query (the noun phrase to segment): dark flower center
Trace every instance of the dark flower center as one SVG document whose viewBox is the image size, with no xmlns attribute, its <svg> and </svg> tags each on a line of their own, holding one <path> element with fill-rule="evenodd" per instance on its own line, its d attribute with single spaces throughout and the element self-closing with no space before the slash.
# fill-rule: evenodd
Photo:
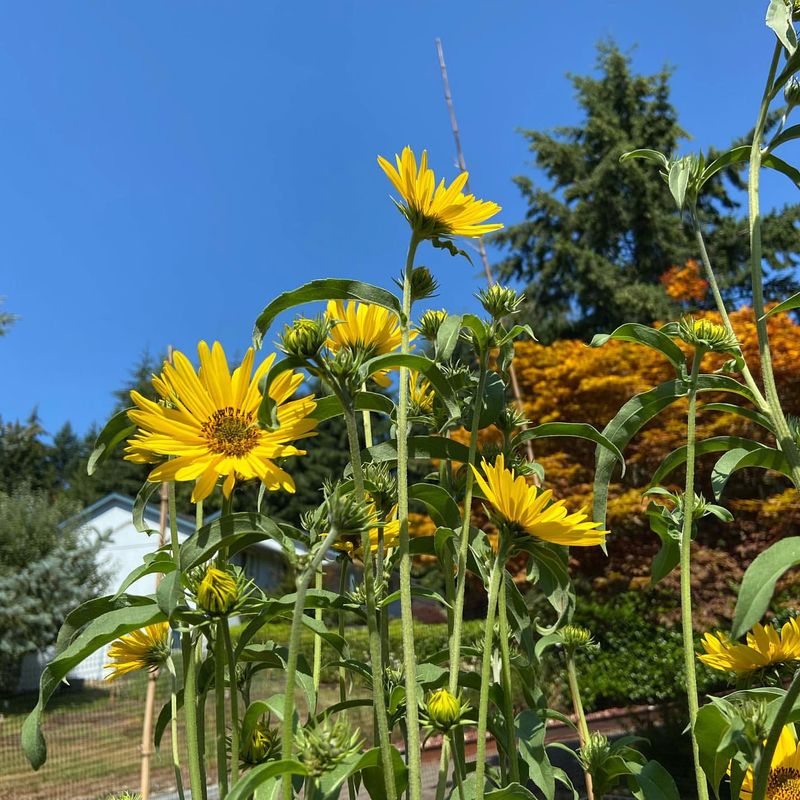
<svg viewBox="0 0 800 800">
<path fill-rule="evenodd" d="M 233 457 L 241 457 L 248 454 L 257 444 L 259 436 L 259 431 L 253 424 L 253 415 L 231 407 L 216 410 L 211 416 L 201 427 L 211 452 Z"/>
<path fill-rule="evenodd" d="M 800 770 L 792 768 L 783 767 L 770 770 L 768 780 L 766 796 L 767 800 L 800 800 Z"/>
</svg>

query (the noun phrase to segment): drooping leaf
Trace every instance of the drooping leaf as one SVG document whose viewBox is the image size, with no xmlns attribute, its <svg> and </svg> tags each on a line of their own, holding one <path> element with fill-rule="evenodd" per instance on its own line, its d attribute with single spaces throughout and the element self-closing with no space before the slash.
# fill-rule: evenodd
<svg viewBox="0 0 800 800">
<path fill-rule="evenodd" d="M 678 377 L 684 377 L 686 372 L 686 358 L 683 352 L 671 338 L 658 329 L 636 323 L 627 323 L 618 327 L 611 334 L 598 334 L 594 336 L 590 344 L 591 347 L 599 347 L 611 340 L 627 341 L 643 345 L 665 356 L 675 368 Z"/>
<path fill-rule="evenodd" d="M 664 169 L 667 169 L 669 163 L 667 157 L 661 152 L 651 149 L 642 148 L 627 152 L 620 156 L 620 164 L 628 160 L 639 159 L 652 161 Z"/>
<path fill-rule="evenodd" d="M 800 564 L 800 537 L 789 537 L 776 542 L 757 556 L 745 572 L 739 592 L 733 619 L 731 634 L 732 638 L 737 639 L 756 624 L 763 616 L 769 606 L 777 580 L 789 569 Z"/>
<path fill-rule="evenodd" d="M 717 436 L 696 442 L 696 457 L 715 452 L 729 451 L 738 448 L 750 451 L 762 447 L 760 443 L 740 437 L 728 436 Z M 666 477 L 670 475 L 673 471 L 686 463 L 688 449 L 685 445 L 669 453 L 664 459 L 651 478 L 651 485 L 663 483 Z"/>
<path fill-rule="evenodd" d="M 626 761 L 632 780 L 638 786 L 638 791 L 634 790 L 634 796 L 643 800 L 680 800 L 680 796 L 674 780 L 667 770 L 656 761 L 651 760 L 642 765 L 634 761 Z"/>
<path fill-rule="evenodd" d="M 786 0 L 770 0 L 766 16 L 766 24 L 775 34 L 790 56 L 794 54 L 797 49 L 797 36 L 792 19 L 793 3 Z"/>
<path fill-rule="evenodd" d="M 417 483 L 409 487 L 409 498 L 424 503 L 430 516 L 436 525 L 452 528 L 458 528 L 461 521 L 461 513 L 458 505 L 450 494 L 442 487 L 438 485 L 425 483 Z"/>
<path fill-rule="evenodd" d="M 787 177 L 794 183 L 795 187 L 800 188 L 800 171 L 796 168 L 772 153 L 764 155 L 761 160 L 762 166 L 770 168 L 783 174 Z"/>
<path fill-rule="evenodd" d="M 526 767 L 527 777 L 543 793 L 546 798 L 553 799 L 555 792 L 555 783 L 552 768 L 545 747 L 546 721 L 531 709 L 526 709 L 517 716 L 514 722 L 514 726 L 517 737 L 517 744 L 521 760 Z"/>
<path fill-rule="evenodd" d="M 607 448 L 620 463 L 623 476 L 625 471 L 625 464 L 624 457 L 617 445 L 595 429 L 592 425 L 586 423 L 566 422 L 553 422 L 542 424 L 522 431 L 515 437 L 514 442 L 518 445 L 530 440 L 551 437 L 565 437 L 582 438 L 593 442 L 602 447 Z"/>
<path fill-rule="evenodd" d="M 41 676 L 38 702 L 24 722 L 21 734 L 21 743 L 26 756 L 34 769 L 39 769 L 45 762 L 47 755 L 46 743 L 41 730 L 42 714 L 49 699 L 63 678 L 76 666 L 97 650 L 121 636 L 146 626 L 165 620 L 165 616 L 152 601 L 144 605 L 133 605 L 113 609 L 91 620 L 81 632 L 45 668 Z"/>
<path fill-rule="evenodd" d="M 227 800 L 249 800 L 261 786 L 286 774 L 305 776 L 309 773 L 305 766 L 298 761 L 288 760 L 282 760 L 275 762 L 270 762 L 256 766 L 246 771 L 232 787 L 227 795 Z"/>
<path fill-rule="evenodd" d="M 408 438 L 408 448 L 409 458 L 413 460 L 447 459 L 467 463 L 469 458 L 469 448 L 465 445 L 452 439 L 436 436 L 413 436 Z M 397 457 L 396 440 L 389 440 L 362 451 L 362 457 L 365 462 L 371 462 L 375 463 L 396 461 Z"/>
<path fill-rule="evenodd" d="M 711 477 L 712 490 L 716 499 L 720 498 L 729 479 L 734 472 L 749 467 L 755 467 L 777 471 L 788 477 L 791 477 L 791 470 L 785 455 L 779 450 L 761 445 L 737 448 L 728 452 L 718 460 L 713 469 Z"/>
<path fill-rule="evenodd" d="M 92 476 L 98 467 L 106 461 L 119 443 L 135 433 L 137 427 L 130 420 L 128 416 L 128 408 L 112 416 L 103 428 L 97 438 L 92 452 L 89 457 L 87 464 L 87 473 Z"/>
<path fill-rule="evenodd" d="M 253 333 L 253 341 L 256 348 L 260 348 L 266 334 L 275 318 L 285 310 L 314 301 L 341 300 L 354 300 L 379 305 L 392 311 L 402 318 L 402 306 L 400 301 L 394 294 L 383 288 L 353 280 L 328 278 L 312 281 L 294 290 L 281 294 L 266 306 L 256 321 Z"/>
<path fill-rule="evenodd" d="M 134 501 L 132 516 L 132 520 L 136 530 L 147 535 L 153 535 L 159 533 L 149 527 L 144 518 L 145 513 L 150 500 L 157 490 L 161 488 L 161 483 L 155 482 L 146 482 L 139 491 Z"/>
<path fill-rule="evenodd" d="M 767 415 L 759 411 L 735 404 L 731 403 L 715 402 L 717 403 L 705 403 L 699 406 L 698 410 L 699 414 L 708 411 L 717 411 L 723 413 L 733 414 L 749 420 L 769 431 L 774 433 L 774 429 L 771 421 Z"/>
<path fill-rule="evenodd" d="M 354 400 L 355 410 L 369 411 L 390 416 L 394 411 L 395 406 L 390 397 L 377 393 L 364 391 L 356 393 Z M 309 416 L 319 421 L 323 421 L 337 417 L 344 413 L 340 400 L 334 394 L 316 399 L 316 406 L 314 410 Z"/>
<path fill-rule="evenodd" d="M 129 573 L 120 585 L 113 599 L 119 598 L 134 582 L 145 576 L 156 573 L 167 574 L 175 570 L 176 568 L 172 555 L 166 550 L 161 550 L 154 553 L 145 554 L 143 564 L 137 567 Z"/>
<path fill-rule="evenodd" d="M 800 291 L 776 306 L 769 311 L 765 316 L 768 317 L 780 313 L 793 310 L 800 308 Z"/>
</svg>

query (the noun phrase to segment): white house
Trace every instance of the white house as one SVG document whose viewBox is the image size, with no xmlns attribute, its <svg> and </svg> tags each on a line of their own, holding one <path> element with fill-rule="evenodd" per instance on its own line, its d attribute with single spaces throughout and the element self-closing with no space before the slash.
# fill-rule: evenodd
<svg viewBox="0 0 800 800">
<path fill-rule="evenodd" d="M 150 536 L 137 530 L 133 523 L 133 498 L 117 493 L 112 493 L 96 502 L 65 522 L 64 526 L 77 527 L 87 536 L 103 535 L 104 540 L 99 557 L 99 566 L 108 578 L 107 592 L 112 593 L 117 591 L 128 574 L 143 563 L 143 557 L 159 548 L 159 536 Z M 266 590 L 273 590 L 283 581 L 286 565 L 280 546 L 272 540 L 265 540 L 251 546 L 233 559 L 257 585 Z M 73 670 L 67 678 L 87 680 L 101 680 L 105 674 L 101 666 L 107 662 L 108 647 L 104 647 Z M 31 654 L 23 661 L 19 688 L 21 692 L 36 689 L 43 665 L 52 654 Z M 151 574 L 137 580 L 126 591 L 132 594 L 152 594 L 156 588 L 156 576 Z M 144 520 L 150 529 L 158 531 L 160 523 L 160 505 L 154 502 L 145 509 Z M 179 541 L 183 542 L 195 532 L 195 520 L 179 515 L 177 521 Z M 217 515 L 206 518 L 209 523 Z"/>
</svg>

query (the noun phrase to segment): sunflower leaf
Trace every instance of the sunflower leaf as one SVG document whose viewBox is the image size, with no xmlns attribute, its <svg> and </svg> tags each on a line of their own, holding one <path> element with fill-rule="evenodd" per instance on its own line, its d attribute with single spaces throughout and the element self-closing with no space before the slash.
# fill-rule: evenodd
<svg viewBox="0 0 800 800">
<path fill-rule="evenodd" d="M 442 487 L 437 485 L 425 483 L 416 483 L 409 488 L 409 498 L 424 503 L 433 521 L 436 525 L 455 529 L 461 526 L 461 513 L 455 499 Z"/>
<path fill-rule="evenodd" d="M 612 333 L 595 335 L 590 343 L 589 347 L 599 347 L 611 340 L 625 341 L 640 344 L 664 355 L 674 367 L 679 377 L 686 377 L 686 358 L 683 352 L 673 340 L 659 329 L 636 323 L 626 323 L 615 329 Z"/>
<path fill-rule="evenodd" d="M 769 317 L 779 313 L 794 310 L 800 307 L 800 292 L 798 292 L 773 308 L 764 317 Z"/>
<path fill-rule="evenodd" d="M 617 446 L 605 436 L 599 432 L 591 425 L 585 423 L 565 422 L 552 422 L 525 429 L 514 437 L 515 447 L 529 440 L 550 437 L 569 437 L 586 439 L 608 449 L 620 461 L 623 476 L 625 471 L 625 463 L 623 454 Z"/>
<path fill-rule="evenodd" d="M 434 248 L 445 250 L 450 253 L 451 256 L 461 256 L 467 259 L 471 265 L 473 263 L 472 259 L 466 251 L 457 247 L 452 240 L 445 238 L 433 238 L 429 241 Z"/>
<path fill-rule="evenodd" d="M 112 416 L 103 428 L 97 438 L 87 463 L 87 473 L 92 476 L 99 466 L 107 460 L 120 442 L 135 433 L 137 427 L 129 420 L 128 413 L 129 409 L 125 409 Z"/>
<path fill-rule="evenodd" d="M 465 445 L 452 439 L 436 436 L 413 436 L 408 438 L 408 457 L 412 460 L 427 460 L 444 458 L 467 463 L 469 459 L 469 448 Z M 362 451 L 362 457 L 366 463 L 392 462 L 397 460 L 397 445 L 396 440 L 389 440 Z"/>
<path fill-rule="evenodd" d="M 789 569 L 800 564 L 800 537 L 789 537 L 776 542 L 757 556 L 745 572 L 739 592 L 733 619 L 731 637 L 737 639 L 756 624 L 764 615 L 772 598 L 775 585 L 779 578 Z"/>
<path fill-rule="evenodd" d="M 240 778 L 231 788 L 227 796 L 228 800 L 249 800 L 257 789 L 268 782 L 273 781 L 286 774 L 304 776 L 308 774 L 307 768 L 299 761 L 289 760 L 282 760 L 275 762 L 269 762 L 254 767 L 243 774 Z"/>
<path fill-rule="evenodd" d="M 788 477 L 792 477 L 790 466 L 784 454 L 778 450 L 754 442 L 746 447 L 736 448 L 728 452 L 718 460 L 713 469 L 711 477 L 711 484 L 715 498 L 719 500 L 729 479 L 734 472 L 747 467 L 757 467 L 777 471 Z"/>
<path fill-rule="evenodd" d="M 390 398 L 378 393 L 364 391 L 356 393 L 354 400 L 355 409 L 385 414 L 390 417 L 396 407 Z M 324 421 L 342 415 L 344 411 L 340 401 L 334 394 L 316 399 L 316 406 L 314 410 L 309 416 L 318 421 Z"/>
<path fill-rule="evenodd" d="M 354 280 L 326 278 L 312 281 L 294 290 L 281 294 L 266 306 L 256 320 L 253 333 L 253 343 L 258 350 L 262 345 L 263 339 L 276 317 L 281 313 L 291 308 L 311 302 L 334 300 L 352 300 L 365 302 L 381 306 L 395 312 L 399 318 L 403 318 L 401 302 L 394 294 L 380 287 Z"/>
</svg>

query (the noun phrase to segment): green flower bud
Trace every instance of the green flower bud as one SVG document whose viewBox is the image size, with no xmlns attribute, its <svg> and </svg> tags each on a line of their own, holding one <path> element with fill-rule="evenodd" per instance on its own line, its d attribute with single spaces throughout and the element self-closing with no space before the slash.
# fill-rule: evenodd
<svg viewBox="0 0 800 800">
<path fill-rule="evenodd" d="M 138 793 L 131 793 L 127 791 L 117 794 L 110 794 L 105 800 L 142 800 L 142 795 Z"/>
<path fill-rule="evenodd" d="M 611 754 L 611 746 L 606 736 L 599 732 L 590 732 L 588 740 L 580 750 L 580 759 L 585 769 L 590 775 L 595 776 L 601 772 L 605 763 Z"/>
<path fill-rule="evenodd" d="M 447 732 L 459 722 L 467 709 L 467 705 L 462 700 L 460 696 L 454 696 L 446 687 L 430 693 L 426 702 L 424 710 L 429 727 L 440 732 Z"/>
<path fill-rule="evenodd" d="M 559 632 L 564 648 L 570 653 L 585 649 L 594 649 L 596 645 L 589 630 L 579 625 L 570 624 L 563 627 Z"/>
<path fill-rule="evenodd" d="M 331 722 L 331 718 L 327 717 L 315 726 L 299 728 L 296 737 L 297 746 L 300 759 L 307 768 L 312 776 L 319 777 L 324 773 L 333 769 L 340 763 L 349 757 L 358 753 L 361 749 L 363 741 L 359 730 L 352 730 L 346 718 L 339 716 L 335 722 Z"/>
<path fill-rule="evenodd" d="M 430 342 L 434 342 L 443 323 L 449 314 L 444 310 L 428 310 L 421 316 L 418 326 L 421 336 Z"/>
<path fill-rule="evenodd" d="M 375 504 L 377 510 L 383 518 L 388 517 L 397 502 L 397 480 L 387 464 L 373 462 L 364 465 L 364 477 L 370 495 Z"/>
<path fill-rule="evenodd" d="M 240 760 L 247 765 L 255 765 L 277 757 L 280 750 L 280 740 L 277 730 L 269 727 L 265 722 L 258 722 L 254 727 L 249 736 L 242 739 L 240 747 Z"/>
<path fill-rule="evenodd" d="M 240 587 L 236 577 L 229 572 L 210 565 L 196 588 L 196 597 L 198 607 L 212 615 L 224 616 L 234 607 L 240 597 Z"/>
<path fill-rule="evenodd" d="M 438 282 L 427 267 L 422 266 L 411 269 L 410 280 L 411 298 L 412 302 L 426 299 L 435 295 L 439 288 Z M 400 287 L 404 286 L 402 281 L 396 281 Z"/>
<path fill-rule="evenodd" d="M 322 317 L 313 318 L 297 317 L 292 324 L 285 326 L 282 336 L 281 349 L 289 355 L 304 359 L 315 358 L 325 345 L 331 328 L 331 320 L 323 315 Z"/>
<path fill-rule="evenodd" d="M 360 388 L 362 382 L 359 371 L 363 361 L 363 355 L 348 348 L 338 350 L 333 357 L 329 357 L 326 362 L 331 377 L 346 393 L 353 394 Z"/>
<path fill-rule="evenodd" d="M 729 334 L 723 326 L 706 319 L 695 320 L 690 317 L 684 317 L 680 322 L 678 328 L 678 337 L 696 348 L 700 348 L 712 352 L 739 353 L 739 342 L 733 334 Z"/>
<path fill-rule="evenodd" d="M 511 314 L 517 313 L 524 300 L 524 295 L 509 287 L 504 287 L 498 284 L 494 284 L 486 290 L 482 290 L 475 295 L 489 315 L 494 319 L 500 319 Z"/>
<path fill-rule="evenodd" d="M 509 404 L 505 406 L 496 424 L 499 430 L 505 433 L 509 433 L 516 429 L 525 425 L 527 421 L 525 415 L 516 404 Z"/>
</svg>

